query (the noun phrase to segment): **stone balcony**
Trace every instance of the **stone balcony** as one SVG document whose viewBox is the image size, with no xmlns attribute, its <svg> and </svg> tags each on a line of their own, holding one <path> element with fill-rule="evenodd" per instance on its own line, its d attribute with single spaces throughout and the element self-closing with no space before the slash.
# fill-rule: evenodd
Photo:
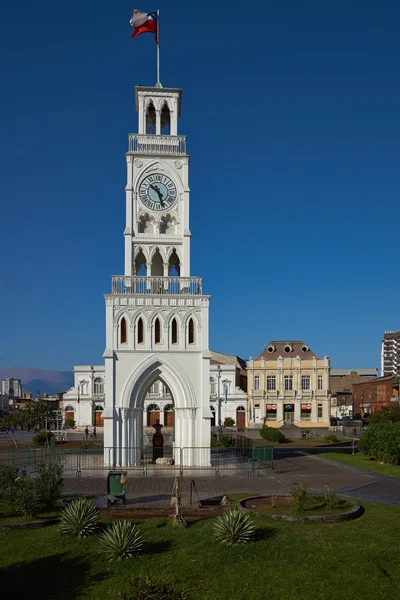
<svg viewBox="0 0 400 600">
<path fill-rule="evenodd" d="M 165 155 L 186 155 L 186 136 L 157 135 L 137 134 L 129 134 L 129 146 L 128 152 L 136 154 Z"/>
<path fill-rule="evenodd" d="M 202 295 L 202 277 L 176 277 L 134 276 L 112 276 L 112 295 L 184 295 L 189 296 L 198 295 Z"/>
</svg>

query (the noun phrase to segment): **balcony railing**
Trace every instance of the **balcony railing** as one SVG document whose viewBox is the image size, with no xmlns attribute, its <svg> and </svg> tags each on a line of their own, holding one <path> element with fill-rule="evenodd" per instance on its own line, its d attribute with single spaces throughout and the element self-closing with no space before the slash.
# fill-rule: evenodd
<svg viewBox="0 0 400 600">
<path fill-rule="evenodd" d="M 129 134 L 129 152 L 138 153 L 160 155 L 179 155 L 186 154 L 186 136 L 155 135 L 133 134 Z"/>
<path fill-rule="evenodd" d="M 202 295 L 202 277 L 160 277 L 146 276 L 142 277 L 138 276 L 112 276 L 112 294 L 125 295 L 141 295 L 145 294 L 158 295 Z"/>
</svg>

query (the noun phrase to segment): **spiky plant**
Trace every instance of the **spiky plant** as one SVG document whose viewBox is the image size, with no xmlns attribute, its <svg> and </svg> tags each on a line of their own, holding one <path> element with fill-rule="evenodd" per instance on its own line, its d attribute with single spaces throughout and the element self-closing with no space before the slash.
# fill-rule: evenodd
<svg viewBox="0 0 400 600">
<path fill-rule="evenodd" d="M 188 591 L 179 587 L 173 582 L 166 580 L 164 581 L 157 578 L 146 576 L 134 576 L 126 588 L 126 589 L 119 593 L 116 600 L 189 600 Z"/>
<path fill-rule="evenodd" d="M 63 509 L 61 517 L 61 532 L 78 537 L 85 537 L 94 533 L 97 529 L 99 517 L 99 510 L 92 505 L 90 501 L 84 498 L 79 498 L 68 505 Z"/>
<path fill-rule="evenodd" d="M 116 521 L 101 535 L 102 549 L 110 561 L 113 560 L 121 560 L 135 556 L 141 552 L 143 547 L 143 536 L 136 526 L 132 522 L 125 520 L 119 520 L 121 521 Z"/>
<path fill-rule="evenodd" d="M 249 514 L 234 509 L 217 518 L 216 519 L 214 527 L 214 536 L 221 544 L 228 545 L 236 545 L 250 543 L 254 538 L 255 528 Z"/>
</svg>

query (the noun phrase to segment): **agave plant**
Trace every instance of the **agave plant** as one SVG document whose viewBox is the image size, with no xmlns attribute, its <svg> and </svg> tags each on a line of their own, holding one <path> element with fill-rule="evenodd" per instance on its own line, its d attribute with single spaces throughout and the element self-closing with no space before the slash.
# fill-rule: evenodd
<svg viewBox="0 0 400 600">
<path fill-rule="evenodd" d="M 62 512 L 61 519 L 61 531 L 65 533 L 79 537 L 85 537 L 94 533 L 97 528 L 99 517 L 99 510 L 91 504 L 89 500 L 82 498 L 80 498 L 67 505 Z"/>
<path fill-rule="evenodd" d="M 214 527 L 214 536 L 221 544 L 228 545 L 232 545 L 245 544 L 251 542 L 254 536 L 255 528 L 249 514 L 236 510 L 231 510 L 216 519 Z"/>
<path fill-rule="evenodd" d="M 136 526 L 132 522 L 125 520 L 115 521 L 110 528 L 103 533 L 100 538 L 103 545 L 102 550 L 110 560 L 121 560 L 132 557 L 138 554 L 142 551 L 143 543 L 143 536 Z"/>
</svg>

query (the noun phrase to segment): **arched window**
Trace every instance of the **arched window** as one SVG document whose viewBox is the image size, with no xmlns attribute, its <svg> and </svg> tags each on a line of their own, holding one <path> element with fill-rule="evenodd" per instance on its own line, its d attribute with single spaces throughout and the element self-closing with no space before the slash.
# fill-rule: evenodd
<svg viewBox="0 0 400 600">
<path fill-rule="evenodd" d="M 144 330 L 143 321 L 141 317 L 140 317 L 138 321 L 137 328 L 137 334 L 138 344 L 140 344 L 144 343 Z"/>
<path fill-rule="evenodd" d="M 190 344 L 194 344 L 195 340 L 194 323 L 193 319 L 192 318 L 189 320 L 188 327 L 188 343 Z"/>
<path fill-rule="evenodd" d="M 162 108 L 161 113 L 161 134 L 166 135 L 170 135 L 170 111 L 167 103 L 165 102 Z"/>
<path fill-rule="evenodd" d="M 149 134 L 155 134 L 156 132 L 156 114 L 153 102 L 151 100 L 147 107 L 146 116 L 146 133 Z"/>
<path fill-rule="evenodd" d="M 104 382 L 102 378 L 95 378 L 94 381 L 94 394 L 97 395 L 103 395 L 104 393 Z"/>
<path fill-rule="evenodd" d="M 126 343 L 127 339 L 127 334 L 126 321 L 124 317 L 121 319 L 120 328 L 120 342 L 122 343 Z"/>
<path fill-rule="evenodd" d="M 161 340 L 161 331 L 160 320 L 157 318 L 156 317 L 154 328 L 154 338 L 155 344 L 159 344 Z"/>
<path fill-rule="evenodd" d="M 65 412 L 74 412 L 74 407 L 70 405 L 69 405 L 65 407 Z"/>
<path fill-rule="evenodd" d="M 177 322 L 175 318 L 174 317 L 172 321 L 171 332 L 171 340 L 172 344 L 177 344 L 178 342 L 178 331 Z"/>
</svg>

